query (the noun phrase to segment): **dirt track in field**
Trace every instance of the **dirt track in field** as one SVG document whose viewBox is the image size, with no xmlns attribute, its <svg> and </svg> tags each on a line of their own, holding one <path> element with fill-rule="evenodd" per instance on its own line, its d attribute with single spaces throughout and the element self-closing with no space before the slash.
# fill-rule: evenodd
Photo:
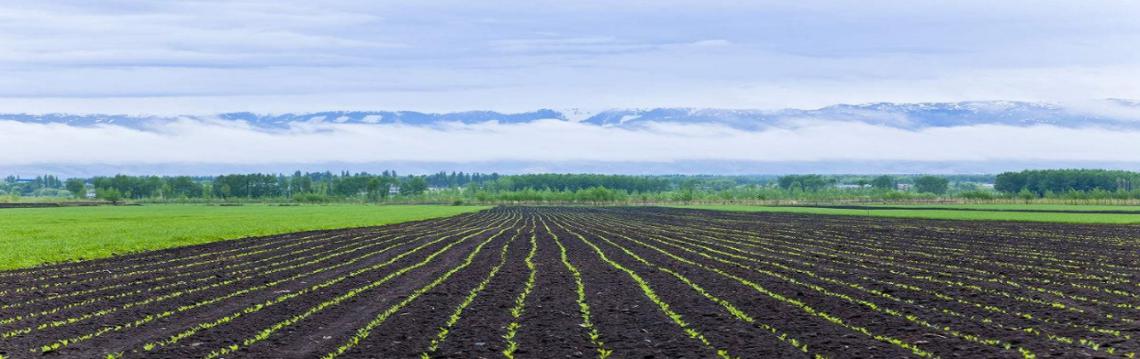
<svg viewBox="0 0 1140 359">
<path fill-rule="evenodd" d="M 0 273 L 0 355 L 4 358 L 44 357 L 269 358 L 519 357 L 528 358 L 883 357 L 1128 357 L 1140 347 L 1140 227 L 1127 226 L 945 221 L 762 213 L 733 213 L 657 208 L 499 208 L 479 213 L 365 229 L 308 232 L 224 242 L 92 261 Z"/>
</svg>

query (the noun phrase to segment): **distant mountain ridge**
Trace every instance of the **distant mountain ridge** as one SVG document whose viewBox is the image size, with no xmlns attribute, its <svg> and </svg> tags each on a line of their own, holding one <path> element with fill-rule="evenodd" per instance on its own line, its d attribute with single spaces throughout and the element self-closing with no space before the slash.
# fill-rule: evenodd
<svg viewBox="0 0 1140 359">
<path fill-rule="evenodd" d="M 760 129 L 802 119 L 814 119 L 863 122 L 868 124 L 910 129 L 980 125 L 1004 125 L 1013 126 L 1052 125 L 1066 127 L 1085 127 L 1094 126 L 1140 128 L 1140 120 L 1078 111 L 1049 103 L 1001 101 L 979 101 L 974 102 L 940 103 L 911 103 L 907 104 L 879 103 L 852 105 L 841 104 L 810 110 L 793 109 L 773 110 L 743 110 L 664 108 L 641 110 L 612 110 L 599 113 L 585 120 L 585 123 L 607 126 L 629 127 L 649 123 L 696 123 L 719 124 L 741 129 Z M 1111 104 L 1140 113 L 1140 103 L 1112 99 Z"/>
<path fill-rule="evenodd" d="M 527 123 L 542 120 L 561 120 L 606 127 L 638 128 L 660 124 L 699 124 L 718 125 L 747 130 L 758 130 L 771 127 L 781 127 L 807 119 L 855 122 L 906 129 L 983 125 L 1027 126 L 1036 125 L 1051 125 L 1065 127 L 1103 127 L 1123 129 L 1140 129 L 1140 102 L 1125 100 L 1106 100 L 1104 104 L 1116 110 L 1095 113 L 1047 103 L 1007 101 L 981 101 L 942 103 L 877 103 L 853 105 L 840 104 L 816 109 L 746 110 L 702 108 L 613 109 L 593 112 L 576 109 L 561 110 L 543 109 L 529 112 L 505 113 L 490 111 L 474 111 L 443 113 L 430 113 L 410 111 L 330 111 L 309 113 L 261 114 L 246 112 L 225 113 L 209 116 L 146 116 L 91 114 L 0 114 L 0 119 L 30 123 L 52 123 L 80 126 L 113 125 L 141 129 L 145 129 L 157 123 L 186 119 L 208 121 L 240 121 L 259 128 L 282 129 L 299 124 L 327 123 L 332 124 L 399 124 L 417 126 L 433 126 L 448 123 L 476 124 L 491 121 L 510 124 Z"/>
</svg>

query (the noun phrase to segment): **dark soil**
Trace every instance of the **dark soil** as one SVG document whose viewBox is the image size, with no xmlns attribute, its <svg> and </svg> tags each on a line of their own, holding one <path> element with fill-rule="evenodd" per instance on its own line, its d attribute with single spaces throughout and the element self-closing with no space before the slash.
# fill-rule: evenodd
<svg viewBox="0 0 1140 359">
<path fill-rule="evenodd" d="M 0 273 L 0 354 L 5 358 L 58 357 L 92 358 L 121 353 L 122 357 L 191 358 L 236 348 L 222 358 L 313 358 L 347 347 L 341 358 L 415 358 L 425 351 L 467 295 L 492 271 L 505 247 L 507 258 L 499 272 L 466 308 L 432 356 L 452 358 L 502 358 L 510 312 L 530 272 L 523 262 L 536 235 L 536 285 L 524 305 L 516 358 L 592 358 L 600 355 L 582 324 L 574 278 L 561 261 L 557 238 L 582 276 L 592 320 L 612 358 L 704 358 L 722 355 L 747 358 L 827 357 L 894 358 L 926 353 L 940 357 L 1022 357 L 1025 351 L 1040 357 L 1125 357 L 1140 347 L 1140 227 L 1130 226 L 928 220 L 766 213 L 738 213 L 659 208 L 606 208 L 502 207 L 480 213 L 379 227 L 307 232 L 216 243 Z M 486 242 L 470 264 L 408 303 L 357 342 L 349 340 L 378 315 L 463 263 L 479 243 Z M 394 273 L 403 273 L 334 306 L 318 305 Z M 168 345 L 144 346 L 238 313 L 234 320 L 208 327 Z M 312 309 L 314 313 L 252 342 L 245 341 L 266 329 Z M 324 282 L 331 284 L 309 292 L 304 290 Z M 666 315 L 663 305 L 685 325 Z"/>
<path fill-rule="evenodd" d="M 870 206 L 866 205 L 788 205 L 788 207 L 825 208 L 833 209 L 874 210 L 924 210 L 947 211 L 974 211 L 997 212 L 1016 212 L 1039 213 L 1074 213 L 1078 214 L 1082 213 L 1093 214 L 1140 214 L 1140 210 L 1076 210 L 1054 209 L 1016 208 L 980 208 L 958 207 L 934 207 L 912 206 L 901 206 L 879 205 Z"/>
</svg>

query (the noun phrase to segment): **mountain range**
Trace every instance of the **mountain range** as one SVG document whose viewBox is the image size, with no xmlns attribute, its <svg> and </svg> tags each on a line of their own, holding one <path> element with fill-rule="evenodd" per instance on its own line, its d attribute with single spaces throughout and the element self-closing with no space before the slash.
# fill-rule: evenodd
<svg viewBox="0 0 1140 359">
<path fill-rule="evenodd" d="M 914 130 L 926 128 L 983 125 L 1027 126 L 1046 125 L 1077 128 L 1093 126 L 1120 129 L 1140 129 L 1140 102 L 1114 99 L 1101 102 L 1092 110 L 1039 102 L 984 101 L 938 103 L 878 103 L 851 105 L 843 104 L 814 109 L 749 110 L 734 109 L 690 108 L 611 109 L 596 111 L 573 109 L 554 110 L 548 109 L 517 113 L 505 113 L 490 111 L 474 111 L 443 113 L 432 113 L 408 111 L 331 111 L 307 113 L 265 114 L 239 112 L 210 115 L 160 116 L 152 115 L 74 114 L 0 114 L 0 120 L 34 123 L 55 123 L 81 127 L 107 125 L 145 129 L 158 122 L 186 119 L 209 121 L 229 121 L 242 122 L 258 128 L 283 129 L 300 124 L 360 124 L 364 125 L 397 124 L 416 126 L 431 126 L 453 123 L 473 124 L 488 122 L 515 124 L 544 120 L 561 120 L 599 126 L 636 129 L 657 124 L 695 124 L 718 125 L 747 130 L 760 130 L 772 127 L 779 127 L 805 120 L 854 121 L 872 125 Z"/>
</svg>

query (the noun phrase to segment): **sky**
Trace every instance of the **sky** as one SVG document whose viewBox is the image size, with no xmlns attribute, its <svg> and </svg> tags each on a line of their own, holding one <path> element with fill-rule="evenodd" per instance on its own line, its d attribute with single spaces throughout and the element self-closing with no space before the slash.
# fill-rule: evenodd
<svg viewBox="0 0 1140 359">
<path fill-rule="evenodd" d="M 0 113 L 210 114 L 239 111 L 274 113 L 338 110 L 410 110 L 432 112 L 483 110 L 518 112 L 543 108 L 596 110 L 612 108 L 692 107 L 751 109 L 814 108 L 843 103 L 1015 100 L 1082 106 L 1109 98 L 1140 99 L 1140 3 L 1113 1 L 529 1 L 42 1 L 0 1 Z M 1140 156 L 1104 148 L 1105 142 L 1138 139 L 1137 133 L 1014 127 L 958 129 L 971 141 L 955 147 L 947 134 L 874 128 L 862 133 L 819 118 L 819 124 L 797 133 L 732 133 L 727 141 L 703 141 L 653 133 L 602 132 L 576 126 L 555 129 L 569 135 L 543 142 L 553 146 L 548 156 L 510 154 L 527 148 L 502 139 L 548 132 L 550 123 L 478 129 L 494 134 L 470 136 L 469 129 L 412 134 L 426 141 L 484 146 L 482 151 L 428 148 L 411 152 L 367 142 L 369 131 L 402 135 L 406 129 L 339 128 L 310 136 L 302 129 L 288 133 L 247 132 L 227 144 L 194 136 L 217 129 L 206 123 L 138 133 L 119 128 L 52 128 L 0 122 L 0 141 L 36 146 L 58 144 L 62 135 L 72 146 L 57 153 L 32 151 L 24 156 L 0 155 L 0 165 L 39 163 L 123 163 L 145 159 L 157 163 L 186 161 L 186 148 L 222 148 L 210 161 L 255 163 L 303 157 L 305 161 L 370 161 L 411 159 L 532 160 L 680 160 L 706 158 L 785 161 L 861 159 L 883 160 L 935 158 L 1000 160 L 1095 159 L 1140 162 Z M 339 150 L 268 155 L 255 146 L 231 147 L 243 141 L 289 148 L 358 140 L 374 157 Z M 854 154 L 831 144 L 858 144 L 870 137 L 871 149 Z M 996 131 L 1016 141 L 989 145 L 987 134 Z M 1007 158 L 992 154 L 1011 146 L 1018 155 Z M 1058 145 L 1088 147 L 1088 151 L 1056 151 Z M 812 143 L 825 145 L 806 154 L 803 149 Z M 700 133 L 724 129 L 700 128 L 686 131 Z"/>
<path fill-rule="evenodd" d="M 266 1 L 4 1 L 0 13 L 0 107 L 7 112 L 211 113 L 232 111 L 291 112 L 336 109 L 391 109 L 433 111 L 478 110 L 525 111 L 542 108 L 684 107 L 765 108 L 811 108 L 839 103 L 986 100 L 1064 101 L 1109 98 L 1140 98 L 1140 3 L 1115 1 L 573 1 L 321 1 Z"/>
</svg>

